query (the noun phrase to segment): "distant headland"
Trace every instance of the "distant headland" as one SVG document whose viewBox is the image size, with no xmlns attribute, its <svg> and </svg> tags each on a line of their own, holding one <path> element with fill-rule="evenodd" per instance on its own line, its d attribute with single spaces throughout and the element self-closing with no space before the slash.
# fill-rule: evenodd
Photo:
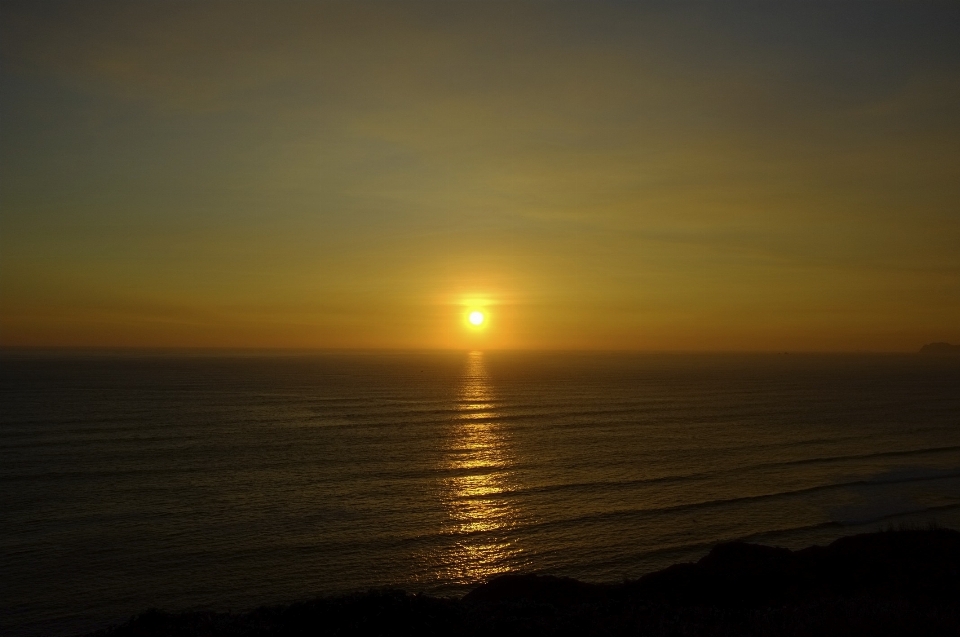
<svg viewBox="0 0 960 637">
<path fill-rule="evenodd" d="M 737 542 L 718 545 L 697 563 L 681 564 L 620 584 L 591 584 L 568 578 L 543 575 L 504 575 L 478 587 L 461 599 L 441 598 L 395 590 L 381 590 L 258 609 L 244 613 L 189 612 L 174 614 L 152 609 L 124 624 L 96 633 L 97 637 L 221 637 L 299 635 L 409 635 L 465 637 L 487 635 L 641 635 L 653 637 L 684 635 L 825 637 L 859 635 L 956 635 L 960 626 L 960 531 L 936 529 L 888 531 L 842 538 L 825 547 L 817 546 L 797 551 Z"/>
<path fill-rule="evenodd" d="M 960 355 L 960 345 L 954 345 L 944 342 L 937 342 L 924 345 L 919 351 L 920 354 L 933 355 Z"/>
</svg>

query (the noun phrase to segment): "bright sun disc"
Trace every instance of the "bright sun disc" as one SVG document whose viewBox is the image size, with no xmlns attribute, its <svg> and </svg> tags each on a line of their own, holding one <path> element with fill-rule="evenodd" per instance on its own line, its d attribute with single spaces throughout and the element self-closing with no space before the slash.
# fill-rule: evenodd
<svg viewBox="0 0 960 637">
<path fill-rule="evenodd" d="M 485 318 L 483 313 L 479 311 L 474 311 L 469 314 L 468 319 L 470 323 L 476 326 L 480 325 L 484 322 Z"/>
</svg>

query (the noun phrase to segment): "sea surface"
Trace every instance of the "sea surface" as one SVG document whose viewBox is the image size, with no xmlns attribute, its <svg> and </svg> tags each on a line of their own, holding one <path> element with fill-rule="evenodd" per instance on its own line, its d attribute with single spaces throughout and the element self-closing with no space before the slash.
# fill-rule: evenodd
<svg viewBox="0 0 960 637">
<path fill-rule="evenodd" d="M 611 583 L 701 556 L 715 543 L 738 538 L 796 548 L 891 526 L 937 524 L 960 529 L 960 359 L 911 355 L 694 355 L 474 352 L 336 352 L 296 354 L 6 352 L 0 358 L 0 630 L 5 635 L 75 634 L 120 621 L 148 607 L 234 609 L 386 586 L 450 596 L 506 571 L 540 572 Z"/>
</svg>

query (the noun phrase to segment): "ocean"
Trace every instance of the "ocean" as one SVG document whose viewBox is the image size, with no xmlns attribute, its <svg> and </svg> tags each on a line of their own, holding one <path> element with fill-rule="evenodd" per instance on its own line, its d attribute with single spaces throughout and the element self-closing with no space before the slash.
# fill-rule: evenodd
<svg viewBox="0 0 960 637">
<path fill-rule="evenodd" d="M 163 353 L 8 351 L 0 359 L 0 632 L 13 636 L 77 634 L 123 620 L 148 607 L 237 609 L 386 586 L 441 595 L 461 595 L 473 585 L 508 571 L 537 572 L 614 583 L 702 555 L 715 543 L 737 539 L 796 548 L 892 526 L 937 524 L 960 529 L 960 359 L 901 355 L 726 355 L 484 352 Z"/>
</svg>

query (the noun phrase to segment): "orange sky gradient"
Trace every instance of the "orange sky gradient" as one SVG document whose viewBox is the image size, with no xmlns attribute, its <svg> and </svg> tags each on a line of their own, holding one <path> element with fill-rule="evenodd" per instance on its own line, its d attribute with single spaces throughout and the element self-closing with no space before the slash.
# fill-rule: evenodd
<svg viewBox="0 0 960 637">
<path fill-rule="evenodd" d="M 3 3 L 0 39 L 3 88 L 0 105 L 0 346 L 339 348 L 475 348 L 754 351 L 913 351 L 929 341 L 960 341 L 960 9 L 949 4 L 859 3 L 642 4 L 621 3 Z M 489 314 L 484 329 L 470 329 L 464 318 L 472 307 Z"/>
</svg>

